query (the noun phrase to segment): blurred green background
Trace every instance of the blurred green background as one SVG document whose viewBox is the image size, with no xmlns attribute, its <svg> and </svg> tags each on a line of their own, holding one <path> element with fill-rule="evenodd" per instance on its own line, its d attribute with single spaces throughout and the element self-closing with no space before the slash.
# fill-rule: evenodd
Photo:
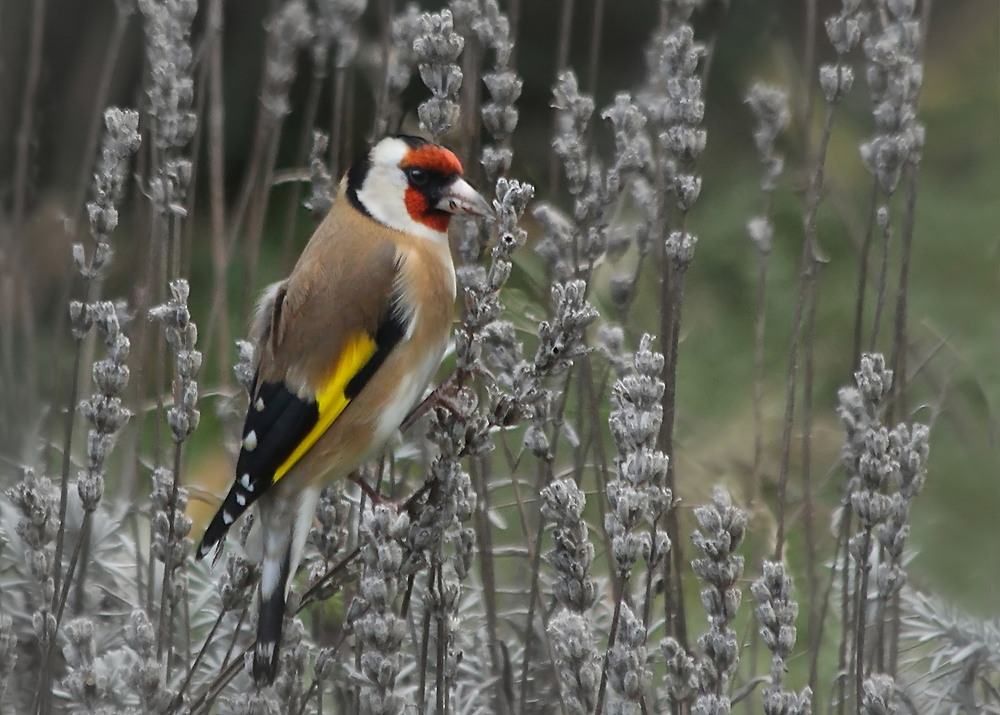
<svg viewBox="0 0 1000 715">
<path fill-rule="evenodd" d="M 929 479 L 914 511 L 912 581 L 978 613 L 1000 614 L 1000 459 L 997 416 L 1000 405 L 1000 4 L 992 0 L 934 3 L 920 109 L 927 136 L 920 178 L 910 294 L 911 366 L 921 368 L 911 381 L 913 419 L 934 422 Z M 704 186 L 689 227 L 700 239 L 687 282 L 679 366 L 678 471 L 686 504 L 703 502 L 719 480 L 748 493 L 753 459 L 752 384 L 752 316 L 757 266 L 743 226 L 761 207 L 745 89 L 758 78 L 789 87 L 797 110 L 781 146 L 787 157 L 787 174 L 778 195 L 767 321 L 765 508 L 773 493 L 779 447 L 789 329 L 801 244 L 806 152 L 815 142 L 824 104 L 814 81 L 803 81 L 804 3 L 792 0 L 734 0 L 727 15 L 709 11 L 698 20 L 700 38 L 716 37 L 707 101 L 708 147 L 699 164 Z M 73 213 L 74 183 L 93 158 L 83 156 L 87 126 L 95 111 L 94 92 L 116 11 L 113 0 L 48 0 L 36 119 L 32 127 L 27 221 L 22 239 L 30 246 L 41 323 L 51 323 L 61 308 L 71 264 L 63 218 Z M 828 161 L 827 193 L 820 213 L 819 242 L 830 261 L 822 270 L 816 358 L 814 472 L 829 506 L 835 505 L 841 480 L 836 468 L 842 436 L 834 411 L 837 388 L 849 383 L 857 260 L 871 184 L 859 160 L 858 146 L 873 130 L 861 69 L 853 93 L 836 120 Z M 515 65 L 525 80 L 512 175 L 536 183 L 539 197 L 566 205 L 565 197 L 549 195 L 550 88 L 556 72 L 555 33 L 563 3 L 521 1 Z M 658 11 L 654 1 L 604 4 L 595 76 L 592 41 L 594 1 L 575 1 L 568 56 L 585 89 L 596 89 L 598 110 L 612 101 L 615 92 L 638 88 L 645 70 L 643 51 Z M 225 7 L 226 174 L 234 194 L 246 162 L 254 125 L 264 42 L 263 19 L 278 4 L 272 0 L 240 0 Z M 6 231 L 14 179 L 14 151 L 24 92 L 33 2 L 0 2 L 0 231 Z M 142 31 L 134 13 L 114 73 L 109 103 L 141 107 Z M 279 167 L 291 166 L 308 85 L 309 58 L 301 57 Z M 360 146 L 373 121 L 364 70 L 358 73 L 354 134 Z M 260 283 L 284 273 L 277 232 L 268 240 Z M 195 252 L 192 295 L 208 295 L 208 248 Z M 538 259 L 528 251 L 521 256 L 523 272 L 513 280 L 530 294 Z M 629 338 L 658 329 L 654 311 L 639 310 Z M 374 3 L 364 18 L 364 33 L 377 38 L 378 8 L 402 6 Z M 130 268 L 126 245 L 112 281 L 125 286 Z M 415 80 L 406 94 L 411 113 L 425 95 Z M 595 138 L 604 150 L 612 145 L 605 126 L 595 118 Z M 829 58 L 831 51 L 821 31 L 815 39 L 819 62 Z M 802 103 L 809 92 L 815 105 L 809 126 L 803 124 Z M 820 19 L 838 9 L 838 2 L 819 2 Z M 319 122 L 329 124 L 329 98 L 323 95 Z M 307 221 L 300 221 L 299 243 L 308 237 Z M 203 318 L 208 305 L 195 306 L 196 319 Z M 195 23 L 197 35 L 205 23 L 201 12 Z M 655 293 L 646 285 L 639 300 Z"/>
</svg>

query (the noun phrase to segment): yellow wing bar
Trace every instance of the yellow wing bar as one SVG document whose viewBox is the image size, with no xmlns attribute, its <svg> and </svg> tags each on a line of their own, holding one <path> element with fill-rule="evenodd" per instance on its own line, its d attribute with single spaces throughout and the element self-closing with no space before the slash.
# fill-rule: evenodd
<svg viewBox="0 0 1000 715">
<path fill-rule="evenodd" d="M 376 350 L 376 341 L 370 336 L 361 332 L 347 343 L 336 366 L 327 379 L 325 385 L 316 393 L 319 415 L 317 423 L 276 471 L 272 482 L 277 482 L 292 468 L 326 431 L 341 414 L 350 401 L 345 395 L 345 390 L 349 382 L 372 357 Z"/>
</svg>

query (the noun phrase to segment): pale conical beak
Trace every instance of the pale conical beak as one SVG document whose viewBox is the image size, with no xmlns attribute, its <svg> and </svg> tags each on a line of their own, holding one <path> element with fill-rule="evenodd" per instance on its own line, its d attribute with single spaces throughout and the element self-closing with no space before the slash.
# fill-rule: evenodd
<svg viewBox="0 0 1000 715">
<path fill-rule="evenodd" d="M 445 188 L 435 208 L 453 214 L 468 214 L 486 217 L 492 216 L 493 212 L 487 201 L 464 180 L 457 177 L 452 183 Z"/>
</svg>

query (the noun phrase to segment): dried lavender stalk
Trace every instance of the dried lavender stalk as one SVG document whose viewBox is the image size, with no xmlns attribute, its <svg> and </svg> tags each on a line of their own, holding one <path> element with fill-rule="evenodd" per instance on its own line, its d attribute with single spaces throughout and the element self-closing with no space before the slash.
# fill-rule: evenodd
<svg viewBox="0 0 1000 715">
<path fill-rule="evenodd" d="M 765 715 L 810 715 L 812 691 L 808 686 L 799 693 L 785 691 L 784 681 L 796 639 L 795 620 L 798 614 L 798 603 L 792 599 L 792 582 L 781 563 L 764 561 L 762 574 L 751 586 L 751 592 L 756 602 L 755 614 L 761 627 L 759 632 L 765 645 L 772 654 L 769 686 L 762 692 L 762 702 Z"/>
<path fill-rule="evenodd" d="M 721 715 L 729 712 L 731 706 L 729 695 L 730 681 L 738 664 L 739 654 L 736 632 L 729 626 L 735 617 L 741 601 L 741 591 L 736 587 L 743 570 L 744 558 L 734 553 L 745 536 L 748 514 L 732 504 L 729 494 L 721 487 L 714 488 L 713 505 L 696 508 L 694 512 L 699 528 L 691 537 L 695 546 L 703 555 L 692 560 L 691 565 L 695 573 L 707 586 L 701 592 L 701 602 L 708 615 L 708 629 L 698 640 L 698 644 L 706 655 L 697 662 L 698 691 L 692 711 L 701 715 Z"/>
<path fill-rule="evenodd" d="M 372 510 L 363 514 L 359 537 L 361 542 L 361 559 L 365 569 L 361 581 L 359 593 L 348 610 L 347 620 L 357 640 L 357 649 L 361 656 L 359 677 L 363 679 L 360 702 L 360 713 L 375 715 L 403 713 L 404 699 L 394 692 L 396 678 L 399 673 L 401 649 L 405 632 L 404 621 L 395 614 L 395 602 L 402 581 L 403 551 L 400 540 L 405 538 L 410 528 L 409 519 L 405 515 L 398 515 L 386 505 L 376 505 Z"/>
<path fill-rule="evenodd" d="M 443 10 L 439 13 L 425 13 L 420 18 L 422 34 L 413 42 L 413 50 L 422 80 L 433 96 L 419 105 L 418 112 L 421 130 L 427 132 L 435 142 L 458 122 L 459 106 L 456 101 L 463 77 L 462 72 L 456 62 L 465 45 L 465 39 L 454 30 L 452 14 L 449 10 Z"/>
</svg>

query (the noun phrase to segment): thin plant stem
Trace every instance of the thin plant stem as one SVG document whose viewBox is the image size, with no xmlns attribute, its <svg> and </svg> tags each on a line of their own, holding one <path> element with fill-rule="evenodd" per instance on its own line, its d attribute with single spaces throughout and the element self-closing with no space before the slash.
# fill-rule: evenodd
<svg viewBox="0 0 1000 715">
<path fill-rule="evenodd" d="M 853 358 L 852 371 L 858 368 L 861 354 L 864 331 L 864 313 L 867 287 L 868 265 L 874 233 L 878 191 L 877 181 L 873 181 L 869 204 L 868 219 L 865 234 L 860 251 L 858 269 L 852 354 Z M 873 346 L 876 332 L 874 329 L 869 346 Z"/>
<path fill-rule="evenodd" d="M 855 609 L 856 622 L 854 664 L 855 704 L 860 711 L 863 695 L 863 686 L 867 669 L 865 663 L 866 623 L 868 600 L 867 596 L 870 570 L 870 565 L 867 561 L 856 565 L 856 582 L 857 588 Z M 868 527 L 863 534 L 862 553 L 868 554 L 872 545 L 872 530 Z"/>
<path fill-rule="evenodd" d="M 75 211 L 72 224 L 76 226 L 80 223 L 85 204 L 85 199 L 92 175 L 91 158 L 95 155 L 100 137 L 104 109 L 125 33 L 133 10 L 132 4 L 121 0 L 115 0 L 116 16 L 114 25 L 107 43 L 97 85 L 94 94 L 94 103 L 95 111 L 91 115 L 86 138 L 80 172 L 77 178 L 75 194 L 72 205 Z"/>
<path fill-rule="evenodd" d="M 212 295 L 206 335 L 206 344 L 210 349 L 217 334 L 217 358 L 220 385 L 228 385 L 230 376 L 225 357 L 228 353 L 231 339 L 227 283 L 227 269 L 229 261 L 229 254 L 226 237 L 225 194 L 225 140 L 224 136 L 225 110 L 223 91 L 223 0 L 211 0 L 208 9 L 207 31 L 208 53 L 208 103 L 207 110 L 210 217 L 211 217 Z"/>
<path fill-rule="evenodd" d="M 305 113 L 305 119 L 300 135 L 295 157 L 295 166 L 302 166 L 308 158 L 310 145 L 319 105 L 320 93 L 326 77 L 325 65 L 315 67 L 310 83 Z M 302 182 L 293 182 L 286 217 L 282 240 L 282 253 L 281 266 L 290 266 L 295 233 L 300 206 Z"/>
<path fill-rule="evenodd" d="M 623 599 L 619 598 L 616 602 L 609 633 L 607 650 L 604 657 L 602 667 L 601 677 L 598 691 L 597 702 L 595 709 L 595 713 L 602 713 L 604 710 L 603 706 L 607 685 L 607 681 L 608 655 L 611 649 L 615 644 Z"/>
<path fill-rule="evenodd" d="M 562 0 L 560 15 L 559 31 L 556 54 L 556 75 L 567 69 L 571 37 L 571 29 L 575 0 Z M 560 162 L 554 148 L 550 148 L 549 171 L 549 194 L 553 196 L 558 195 L 560 186 Z M 553 135 L 557 132 L 557 120 L 553 118 Z"/>
<path fill-rule="evenodd" d="M 813 290 L 811 286 L 818 278 L 818 270 L 821 263 L 816 242 L 816 222 L 825 172 L 825 159 L 832 131 L 834 108 L 832 104 L 827 110 L 808 196 L 804 224 L 804 237 L 802 258 L 794 310 L 786 380 L 786 401 L 782 435 L 777 516 L 777 532 L 773 561 L 782 561 L 786 529 L 785 518 L 788 475 L 794 419 L 800 341 L 802 337 L 804 311 L 809 293 Z"/>
<path fill-rule="evenodd" d="M 588 77 L 588 93 L 596 97 L 600 64 L 600 55 L 602 32 L 604 25 L 605 0 L 594 0 L 593 20 L 591 29 L 590 50 L 589 56 L 590 62 Z"/>
<path fill-rule="evenodd" d="M 23 394 L 27 400 L 23 403 L 29 413 L 33 413 L 32 402 L 37 394 L 36 341 L 31 273 L 27 268 L 26 258 L 23 248 L 27 243 L 22 240 L 22 235 L 27 204 L 31 142 L 37 97 L 41 74 L 41 63 L 45 32 L 46 0 L 35 0 L 32 5 L 30 43 L 24 94 L 15 145 L 15 163 L 12 226 L 10 233 L 13 264 L 20 272 L 14 283 L 22 288 L 18 301 L 21 308 L 22 332 L 25 343 L 18 350 L 29 358 L 22 361 L 24 368 Z M 61 566 L 56 562 L 57 570 Z"/>
<path fill-rule="evenodd" d="M 803 80 L 801 93 L 802 99 L 801 120 L 800 124 L 802 135 L 801 142 L 803 147 L 809 147 L 813 106 L 812 85 L 812 79 L 815 74 L 815 65 L 817 22 L 817 0 L 805 0 L 805 10 L 803 64 L 801 76 Z"/>
<path fill-rule="evenodd" d="M 877 295 L 875 303 L 875 308 L 869 344 L 869 351 L 874 352 L 876 348 L 881 325 L 881 319 L 885 304 L 886 294 L 888 290 L 888 278 L 890 258 L 891 238 L 891 228 L 887 225 L 882 231 L 882 251 L 877 289 Z M 855 358 L 860 360 L 860 354 Z"/>
</svg>

